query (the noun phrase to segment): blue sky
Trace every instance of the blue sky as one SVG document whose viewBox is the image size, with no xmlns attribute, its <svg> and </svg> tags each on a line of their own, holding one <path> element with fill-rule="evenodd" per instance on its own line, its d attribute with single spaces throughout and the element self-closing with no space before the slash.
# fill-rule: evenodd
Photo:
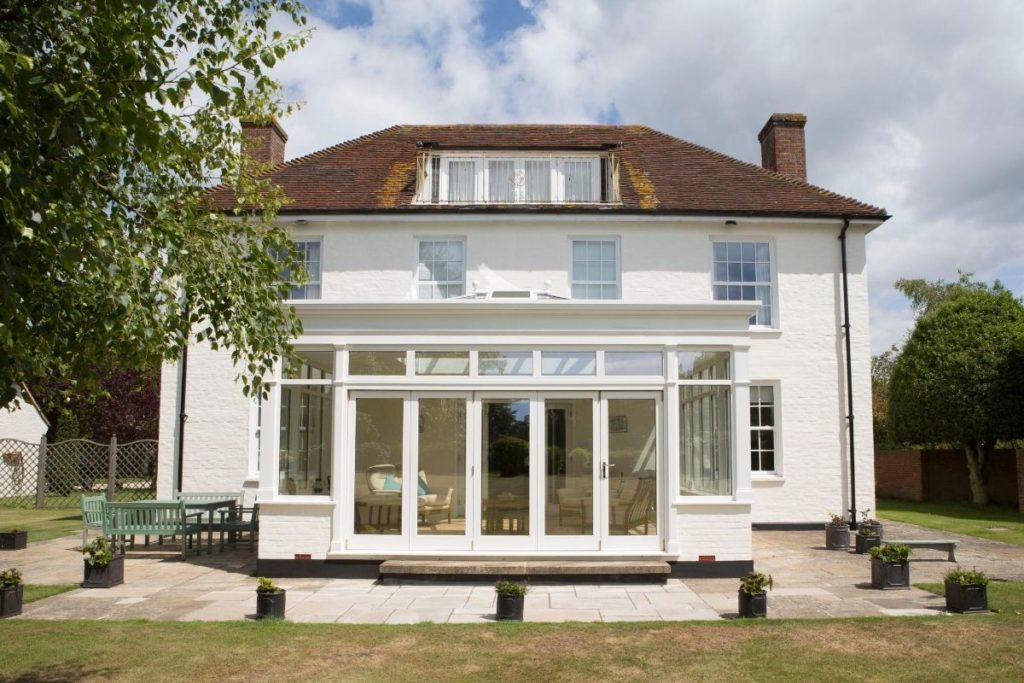
<svg viewBox="0 0 1024 683">
<path fill-rule="evenodd" d="M 997 0 L 977 4 L 948 0 L 919 0 L 912 2 L 825 0 L 523 0 L 320 0 L 309 5 L 313 36 L 307 47 L 283 61 L 274 72 L 301 109 L 283 123 L 289 133 L 289 158 L 398 123 L 600 122 L 644 124 L 753 163 L 761 162 L 756 134 L 771 112 L 805 112 L 809 182 L 885 208 L 894 218 L 868 237 L 868 268 L 872 310 L 872 346 L 876 353 L 901 340 L 913 322 L 908 304 L 891 286 L 898 278 L 954 279 L 959 268 L 988 281 L 998 277 L 1020 296 L 1024 288 L 1024 87 L 1024 2 Z"/>
</svg>

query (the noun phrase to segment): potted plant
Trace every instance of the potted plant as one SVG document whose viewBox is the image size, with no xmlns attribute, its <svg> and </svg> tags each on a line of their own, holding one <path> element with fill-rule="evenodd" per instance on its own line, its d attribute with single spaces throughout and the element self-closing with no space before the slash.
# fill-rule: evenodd
<svg viewBox="0 0 1024 683">
<path fill-rule="evenodd" d="M 266 619 L 270 618 L 285 619 L 286 599 L 286 590 L 276 585 L 270 578 L 260 577 L 256 588 L 257 598 L 257 619 Z"/>
<path fill-rule="evenodd" d="M 910 567 L 909 560 L 910 550 L 909 546 L 901 544 L 882 544 L 882 545 L 871 548 L 871 582 L 873 588 L 885 590 L 892 589 L 909 589 L 910 583 Z"/>
<path fill-rule="evenodd" d="M 859 524 L 859 529 L 866 527 L 872 530 L 873 534 L 870 534 L 877 536 L 881 539 L 883 532 L 883 526 L 880 521 L 869 516 L 870 509 L 865 509 L 862 513 L 862 518 Z"/>
<path fill-rule="evenodd" d="M 19 570 L 13 568 L 0 572 L 0 618 L 5 618 L 21 614 L 23 602 L 23 588 L 22 576 Z"/>
<path fill-rule="evenodd" d="M 946 605 L 947 611 L 962 613 L 983 613 L 988 612 L 987 593 L 987 586 L 990 580 L 984 572 L 975 570 L 966 570 L 958 567 L 946 574 L 944 578 Z"/>
<path fill-rule="evenodd" d="M 869 552 L 871 548 L 875 547 L 880 545 L 881 541 L 880 533 L 878 528 L 871 525 L 865 525 L 861 524 L 855 537 L 855 550 L 857 554 L 864 554 Z"/>
<path fill-rule="evenodd" d="M 27 545 L 28 531 L 14 528 L 6 532 L 0 532 L 0 550 L 14 550 L 25 549 Z"/>
<path fill-rule="evenodd" d="M 108 588 L 124 583 L 124 554 L 109 543 L 105 536 L 100 535 L 81 550 L 85 556 L 84 563 L 84 580 L 81 585 L 84 588 Z"/>
<path fill-rule="evenodd" d="M 767 616 L 767 590 L 771 590 L 773 586 L 772 575 L 759 572 L 752 572 L 741 578 L 738 594 L 739 616 L 747 618 L 763 618 Z"/>
<path fill-rule="evenodd" d="M 850 543 L 850 525 L 839 515 L 829 512 L 830 520 L 826 527 L 826 548 L 830 550 L 848 550 Z"/>
<path fill-rule="evenodd" d="M 525 597 L 529 589 L 526 583 L 502 579 L 497 582 L 495 588 L 497 595 L 497 609 L 496 616 L 497 620 L 504 620 L 523 621 Z"/>
</svg>

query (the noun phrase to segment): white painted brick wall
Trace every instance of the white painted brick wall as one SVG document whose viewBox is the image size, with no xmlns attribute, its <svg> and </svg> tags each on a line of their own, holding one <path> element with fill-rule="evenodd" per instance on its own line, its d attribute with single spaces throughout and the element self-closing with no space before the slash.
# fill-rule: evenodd
<svg viewBox="0 0 1024 683">
<path fill-rule="evenodd" d="M 688 505 L 676 507 L 680 547 L 679 561 L 698 561 L 700 556 L 714 556 L 716 561 L 747 560 L 752 559 L 751 535 L 750 531 L 751 519 L 749 505 L 738 504 L 720 505 Z"/>
<path fill-rule="evenodd" d="M 303 505 L 289 502 L 283 503 L 261 503 L 260 510 L 260 525 L 259 558 L 264 559 L 294 559 L 294 555 L 300 553 L 308 553 L 313 561 L 325 559 L 330 546 L 332 531 L 333 505 Z"/>
<path fill-rule="evenodd" d="M 782 223 L 744 224 L 728 230 L 720 222 L 559 222 L 443 221 L 433 223 L 359 222 L 346 220 L 295 228 L 296 236 L 324 238 L 324 299 L 397 300 L 411 298 L 416 237 L 464 236 L 467 241 L 467 286 L 475 279 L 486 289 L 492 273 L 516 286 L 541 289 L 549 279 L 555 295 L 568 292 L 571 237 L 620 236 L 624 300 L 698 302 L 711 300 L 711 234 L 718 238 L 771 240 L 775 246 L 780 332 L 754 333 L 749 362 L 751 379 L 780 382 L 781 447 L 779 456 L 782 478 L 755 482 L 753 507 L 746 522 L 823 522 L 828 510 L 839 512 L 849 507 L 843 351 L 841 332 L 840 244 L 838 223 L 789 225 Z M 185 488 L 213 490 L 238 488 L 248 473 L 249 402 L 242 395 L 228 356 L 199 346 L 190 353 L 186 441 Z M 870 348 L 864 231 L 854 227 L 848 234 L 856 424 L 858 508 L 874 507 L 870 390 Z M 162 496 L 171 490 L 176 402 L 176 365 L 165 365 L 162 381 L 159 491 Z M 690 554 L 704 554 L 686 539 L 720 516 L 735 524 L 737 516 L 717 511 L 702 513 L 688 512 L 680 541 Z M 730 525 L 727 535 L 738 535 L 723 551 L 734 559 L 749 559 L 749 546 Z"/>
</svg>

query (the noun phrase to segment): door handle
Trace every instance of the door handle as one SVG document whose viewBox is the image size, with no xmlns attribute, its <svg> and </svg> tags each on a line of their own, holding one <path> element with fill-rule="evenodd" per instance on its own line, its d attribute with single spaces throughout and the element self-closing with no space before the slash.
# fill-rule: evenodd
<svg viewBox="0 0 1024 683">
<path fill-rule="evenodd" d="M 603 462 L 601 464 L 601 479 L 607 479 L 607 470 L 608 466 L 607 463 Z"/>
</svg>

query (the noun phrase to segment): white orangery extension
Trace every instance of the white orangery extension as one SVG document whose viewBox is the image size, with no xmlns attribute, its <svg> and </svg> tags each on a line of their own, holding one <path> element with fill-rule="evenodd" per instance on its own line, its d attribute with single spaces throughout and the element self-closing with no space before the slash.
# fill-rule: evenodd
<svg viewBox="0 0 1024 683">
<path fill-rule="evenodd" d="M 392 128 L 283 165 L 273 174 L 295 203 L 281 215 L 305 255 L 311 280 L 292 294 L 305 331 L 294 343 L 300 361 L 280 363 L 266 399 L 254 402 L 242 396 L 227 354 L 193 346 L 183 382 L 181 363 L 164 367 L 159 492 L 241 489 L 260 506 L 259 571 L 265 574 L 347 574 L 396 558 L 649 558 L 669 562 L 675 575 L 737 575 L 753 567 L 751 525 L 806 527 L 823 521 L 827 511 L 852 512 L 873 505 L 864 239 L 886 217 L 883 211 L 795 181 L 791 169 L 762 170 L 640 127 L 584 126 L 585 136 L 558 126 L 430 126 Z M 797 128 L 802 151 L 802 119 L 780 118 L 771 150 L 782 149 Z M 693 179 L 661 159 L 669 142 Z M 736 196 L 718 195 L 706 183 L 717 174 Z M 277 125 L 248 132 L 284 136 Z M 187 420 L 179 427 L 183 386 Z M 844 336 L 844 320 L 858 335 Z"/>
</svg>

